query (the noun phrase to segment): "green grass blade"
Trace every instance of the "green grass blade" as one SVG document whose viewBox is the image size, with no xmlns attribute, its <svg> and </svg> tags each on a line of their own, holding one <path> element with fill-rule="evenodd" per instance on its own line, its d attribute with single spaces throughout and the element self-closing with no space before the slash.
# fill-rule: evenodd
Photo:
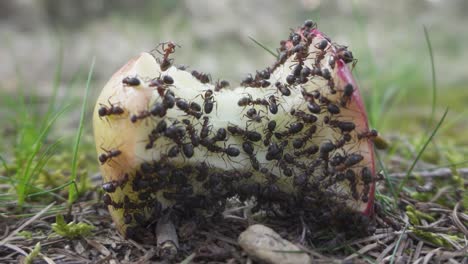
<svg viewBox="0 0 468 264">
<path fill-rule="evenodd" d="M 79 126 L 73 151 L 73 155 L 71 173 L 71 181 L 76 183 L 77 171 L 78 151 L 81 138 L 83 132 L 84 122 L 87 105 L 89 90 L 91 79 L 93 73 L 95 62 L 95 58 L 93 58 L 89 72 L 85 91 L 85 95 L 83 101 Z M 77 198 L 78 193 L 75 189 L 70 189 L 69 194 L 68 201 L 70 206 Z"/>
<path fill-rule="evenodd" d="M 431 113 L 429 125 L 428 128 L 434 122 L 435 114 L 436 100 L 437 96 L 436 81 L 435 64 L 434 60 L 432 47 L 428 31 L 426 27 L 427 26 L 423 26 L 425 37 L 425 38 L 427 45 L 431 63 L 432 79 L 432 100 Z"/>
<path fill-rule="evenodd" d="M 8 168 L 6 160 L 4 159 L 2 155 L 0 155 L 0 160 L 2 163 L 3 168 L 4 166 L 5 172 L 8 172 L 9 170 L 9 168 Z"/>
<path fill-rule="evenodd" d="M 374 152 L 378 162 L 379 162 L 379 165 L 383 171 L 385 181 L 394 199 L 392 200 L 394 208 L 397 208 L 397 204 L 398 194 L 395 190 L 393 183 L 391 182 L 389 178 L 388 173 L 377 150 L 375 149 L 374 148 Z"/>
<path fill-rule="evenodd" d="M 432 140 L 435 135 L 444 121 L 448 113 L 448 108 L 447 108 L 444 113 L 442 117 L 435 128 L 432 132 L 428 139 L 426 141 L 423 146 L 419 151 L 417 156 L 413 162 L 410 168 L 407 172 L 405 176 L 399 185 L 397 194 L 399 194 L 409 179 L 409 177 L 411 174 L 417 162 L 418 162 L 426 148 Z"/>
<path fill-rule="evenodd" d="M 74 185 L 75 186 L 75 190 L 78 191 L 76 187 L 76 183 L 72 181 L 70 181 L 66 183 L 56 187 L 52 188 L 53 189 L 44 190 L 34 193 L 28 195 L 28 198 L 45 194 L 49 194 L 56 191 L 56 190 L 60 190 L 70 185 Z M 67 200 L 65 199 L 61 198 L 63 199 L 61 200 Z M 60 196 L 59 196 L 60 198 L 62 197 Z"/>
<path fill-rule="evenodd" d="M 258 41 L 252 37 L 250 36 L 248 36 L 250 40 L 251 40 L 262 48 L 273 56 L 276 58 L 274 59 L 278 58 L 278 54 L 277 54 L 271 50 L 263 44 Z"/>
<path fill-rule="evenodd" d="M 31 167 L 34 159 L 41 148 L 42 147 L 42 143 L 46 136 L 47 136 L 48 132 L 58 117 L 66 111 L 68 107 L 65 107 L 56 113 L 42 130 L 36 141 L 33 145 L 32 150 L 28 153 L 28 157 L 26 163 L 23 167 L 20 177 L 19 185 L 17 186 L 18 202 L 19 207 L 23 206 L 25 200 L 26 188 L 30 182 L 32 173 L 31 171 Z"/>
<path fill-rule="evenodd" d="M 402 231 L 402 232 L 399 237 L 395 246 L 393 252 L 391 256 L 390 264 L 393 264 L 395 260 L 395 256 L 402 239 L 405 233 L 408 226 L 408 223 L 405 224 L 407 225 L 405 225 L 403 230 Z"/>
</svg>

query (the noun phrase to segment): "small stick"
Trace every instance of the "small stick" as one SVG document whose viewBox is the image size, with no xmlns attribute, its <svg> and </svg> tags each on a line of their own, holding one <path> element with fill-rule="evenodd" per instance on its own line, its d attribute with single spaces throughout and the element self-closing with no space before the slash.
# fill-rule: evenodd
<svg viewBox="0 0 468 264">
<path fill-rule="evenodd" d="M 171 219 L 171 211 L 167 213 L 159 219 L 156 227 L 157 247 L 158 252 L 160 257 L 164 259 L 174 259 L 177 254 L 179 246 L 178 239 L 175 227 Z"/>
</svg>

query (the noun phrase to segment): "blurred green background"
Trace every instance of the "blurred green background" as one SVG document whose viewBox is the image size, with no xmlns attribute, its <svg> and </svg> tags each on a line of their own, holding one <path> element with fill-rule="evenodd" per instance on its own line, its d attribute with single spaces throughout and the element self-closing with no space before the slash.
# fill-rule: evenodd
<svg viewBox="0 0 468 264">
<path fill-rule="evenodd" d="M 193 69 L 211 73 L 213 80 L 226 79 L 233 85 L 237 85 L 245 75 L 272 63 L 275 59 L 248 38 L 253 38 L 274 50 L 288 35 L 291 28 L 301 25 L 306 18 L 316 21 L 320 29 L 338 43 L 347 45 L 359 61 L 354 72 L 365 98 L 371 124 L 389 138 L 407 135 L 408 141 L 424 138 L 448 106 L 449 114 L 438 135 L 444 146 L 452 146 L 458 157 L 457 162 L 468 156 L 467 146 L 468 140 L 464 135 L 468 130 L 468 114 L 465 106 L 468 101 L 468 74 L 466 61 L 468 61 L 468 0 L 421 0 L 415 1 L 355 0 L 248 1 L 226 0 L 175 1 L 167 0 L 156 1 L 92 0 L 83 1 L 65 0 L 7 0 L 0 2 L 0 94 L 3 99 L 0 109 L 1 131 L 0 152 L 8 153 L 18 131 L 18 116 L 11 104 L 19 95 L 24 94 L 30 117 L 39 117 L 47 110 L 49 98 L 52 94 L 57 71 L 61 72 L 59 84 L 57 106 L 71 104 L 71 108 L 60 118 L 52 134 L 65 137 L 76 134 L 87 73 L 94 56 L 96 60 L 91 86 L 91 93 L 85 125 L 84 140 L 92 145 L 91 125 L 89 112 L 100 89 L 115 71 L 127 61 L 141 52 L 153 49 L 158 43 L 169 40 L 180 44 L 175 63 L 188 65 Z M 435 115 L 431 122 L 432 92 L 432 79 L 430 55 L 422 26 L 427 28 L 432 46 L 435 64 L 437 92 Z"/>
</svg>

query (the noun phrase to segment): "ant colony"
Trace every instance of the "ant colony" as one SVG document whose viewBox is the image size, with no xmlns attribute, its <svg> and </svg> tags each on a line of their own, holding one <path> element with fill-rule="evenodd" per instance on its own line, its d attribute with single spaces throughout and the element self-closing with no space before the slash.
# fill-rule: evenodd
<svg viewBox="0 0 468 264">
<path fill-rule="evenodd" d="M 239 82 L 241 86 L 235 89 L 227 80 L 212 81 L 211 75 L 174 64 L 176 51 L 180 46 L 172 42 L 161 43 L 150 53 L 144 53 L 132 60 L 115 74 L 103 90 L 96 106 L 94 121 L 94 129 L 100 165 L 103 176 L 104 202 L 109 208 L 118 229 L 128 237 L 139 237 L 149 224 L 154 223 L 166 208 L 177 207 L 189 211 L 198 209 L 223 210 L 227 198 L 236 197 L 241 201 L 255 201 L 254 212 L 259 210 L 292 215 L 302 212 L 316 214 L 343 208 L 368 216 L 372 214 L 375 178 L 373 140 L 377 135 L 377 131 L 369 129 L 366 114 L 359 91 L 348 66 L 356 61 L 347 47 L 335 44 L 308 20 L 300 27 L 292 31 L 288 39 L 280 42 L 277 59 L 271 66 L 249 75 Z"/>
</svg>

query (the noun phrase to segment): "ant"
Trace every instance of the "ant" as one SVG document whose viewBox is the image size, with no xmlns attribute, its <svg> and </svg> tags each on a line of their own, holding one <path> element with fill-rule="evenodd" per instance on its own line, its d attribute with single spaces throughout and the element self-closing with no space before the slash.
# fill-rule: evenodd
<svg viewBox="0 0 468 264">
<path fill-rule="evenodd" d="M 268 146 L 270 142 L 271 138 L 276 127 L 276 121 L 274 120 L 272 120 L 268 122 L 267 127 L 264 132 L 265 134 L 265 138 L 263 142 L 265 146 Z"/>
<path fill-rule="evenodd" d="M 361 178 L 364 184 L 366 185 L 370 184 L 373 180 L 373 177 L 371 171 L 368 167 L 363 167 L 361 171 Z"/>
<path fill-rule="evenodd" d="M 167 108 L 169 108 L 164 105 L 164 100 L 163 103 L 159 102 L 155 103 L 150 112 L 153 116 L 165 117 L 163 116 L 165 116 L 167 112 Z M 134 119 L 131 119 L 132 123 L 133 122 L 132 120 Z"/>
<path fill-rule="evenodd" d="M 251 141 L 244 141 L 242 145 L 242 149 L 247 153 L 253 169 L 257 171 L 260 169 L 260 165 L 259 162 L 254 153 L 254 147 Z"/>
<path fill-rule="evenodd" d="M 211 139 L 214 140 L 215 142 L 218 141 L 225 141 L 227 138 L 227 132 L 225 128 L 219 128 L 216 132 L 215 136 Z"/>
<path fill-rule="evenodd" d="M 108 107 L 102 104 L 100 104 L 101 106 L 98 111 L 98 113 L 100 117 L 114 115 L 120 115 L 124 113 L 124 109 L 122 107 L 118 106 L 116 106 L 108 101 L 108 102 L 110 106 Z"/>
<path fill-rule="evenodd" d="M 214 99 L 213 92 L 211 89 L 207 89 L 209 90 L 206 90 L 204 95 L 201 95 L 204 101 L 204 112 L 207 114 L 211 113 L 213 109 L 213 107 L 216 102 Z"/>
<path fill-rule="evenodd" d="M 355 125 L 353 122 L 348 121 L 330 120 L 329 122 L 330 126 L 335 127 L 340 129 L 342 133 L 346 132 L 350 132 L 354 130 L 356 126 Z"/>
<path fill-rule="evenodd" d="M 287 146 L 288 142 L 289 141 L 282 141 L 279 145 L 276 143 L 270 143 L 267 149 L 267 152 L 265 157 L 267 161 L 274 160 L 281 160 L 283 155 L 283 151 L 286 146 Z"/>
<path fill-rule="evenodd" d="M 250 86 L 254 83 L 254 79 L 251 74 L 248 74 L 247 77 L 242 80 L 240 85 L 243 86 L 248 87 L 246 86 Z"/>
<path fill-rule="evenodd" d="M 207 74 L 193 70 L 191 73 L 193 77 L 194 77 L 198 80 L 203 84 L 205 84 L 211 82 L 211 76 L 208 74 Z"/>
<path fill-rule="evenodd" d="M 175 47 L 181 47 L 173 42 L 162 42 L 164 43 L 160 43 L 154 50 L 155 50 L 162 55 L 163 55 L 163 59 L 161 62 L 158 57 L 157 61 L 160 65 L 161 70 L 164 71 L 165 71 L 171 66 L 173 59 L 169 59 L 169 55 L 175 52 Z M 160 52 L 158 48 L 160 47 L 161 45 L 162 52 Z"/>
<path fill-rule="evenodd" d="M 301 148 L 305 145 L 308 140 L 312 138 L 313 134 L 317 131 L 317 127 L 316 125 L 312 125 L 306 130 L 303 137 L 301 138 L 297 138 L 293 140 L 293 147 L 296 149 Z"/>
<path fill-rule="evenodd" d="M 276 114 L 278 112 L 278 108 L 277 99 L 274 95 L 272 95 L 268 98 L 269 104 L 269 109 L 272 114 Z"/>
<path fill-rule="evenodd" d="M 177 47 L 181 48 L 179 47 L 181 46 L 173 42 L 169 41 L 170 42 L 165 42 L 159 43 L 157 47 L 153 50 L 155 50 L 162 55 L 163 55 L 163 59 L 167 59 L 169 56 L 169 55 L 174 53 L 175 52 L 175 48 Z M 157 49 L 161 46 L 162 46 L 161 48 L 163 52 L 161 52 Z M 168 46 L 165 46 L 166 45 Z"/>
<path fill-rule="evenodd" d="M 107 162 L 112 160 L 112 158 L 114 158 L 122 154 L 122 151 L 115 149 L 107 150 L 101 147 L 101 149 L 105 151 L 105 153 L 100 154 L 98 158 L 101 164 L 102 165 Z"/>
<path fill-rule="evenodd" d="M 348 83 L 349 84 L 346 84 L 343 90 L 343 93 L 341 98 L 340 101 L 341 106 L 345 107 L 347 103 L 351 100 L 351 97 L 354 91 L 354 88 L 352 84 Z"/>
<path fill-rule="evenodd" d="M 266 99 L 262 98 L 258 98 L 254 100 L 253 100 L 251 95 L 249 93 L 248 97 L 242 97 L 238 102 L 238 106 L 243 106 L 245 107 L 251 105 L 258 105 L 269 106 L 270 104 Z"/>
<path fill-rule="evenodd" d="M 260 141 L 262 137 L 261 134 L 255 131 L 253 131 L 245 130 L 237 126 L 229 125 L 228 125 L 227 129 L 231 134 L 236 135 L 241 135 L 246 139 L 250 141 L 256 142 Z"/>
<path fill-rule="evenodd" d="M 313 145 L 309 147 L 304 149 L 301 151 L 295 151 L 294 154 L 296 156 L 304 156 L 304 155 L 308 156 L 316 154 L 319 150 L 319 147 L 317 145 Z"/>
<path fill-rule="evenodd" d="M 190 140 L 193 146 L 196 147 L 200 144 L 200 138 L 197 133 L 197 131 L 187 118 L 181 121 L 186 125 L 186 129 L 190 137 Z"/>
<path fill-rule="evenodd" d="M 301 92 L 303 97 L 307 103 L 307 107 L 310 112 L 314 114 L 320 114 L 321 112 L 321 108 L 319 104 L 317 104 L 315 100 L 317 99 L 314 95 L 314 94 L 308 92 L 304 89 L 303 88 Z"/>
<path fill-rule="evenodd" d="M 184 99 L 178 98 L 176 100 L 176 105 L 179 109 L 183 111 L 187 114 L 193 116 L 198 119 L 200 119 L 202 115 L 202 113 L 196 110 L 199 106 L 198 104 L 198 107 L 194 107 L 193 103 L 189 105 Z"/>
<path fill-rule="evenodd" d="M 277 82 L 276 81 L 275 86 L 280 92 L 283 96 L 290 96 L 291 94 L 291 90 L 285 85 L 279 82 Z"/>
<path fill-rule="evenodd" d="M 322 39 L 320 42 L 315 45 L 316 48 L 323 51 L 324 50 L 328 47 L 329 42 L 325 39 Z"/>
<path fill-rule="evenodd" d="M 317 121 L 319 119 L 314 115 L 305 113 L 305 112 L 300 110 L 296 110 L 293 108 L 292 110 L 291 108 L 290 114 L 296 117 L 306 123 L 313 123 Z"/>
<path fill-rule="evenodd" d="M 164 86 L 168 85 L 172 85 L 174 83 L 174 79 L 170 76 L 169 75 L 165 75 L 165 76 L 152 79 L 150 82 L 149 87 L 156 87 L 157 90 L 160 97 L 163 97 L 165 93 L 166 87 Z"/>
<path fill-rule="evenodd" d="M 261 123 L 263 118 L 265 118 L 265 116 L 261 116 L 260 113 L 264 112 L 261 110 L 257 112 L 258 111 L 254 108 L 249 108 L 251 109 L 248 109 L 245 115 L 243 115 L 250 119 L 246 122 L 252 122 Z"/>
<path fill-rule="evenodd" d="M 317 27 L 317 24 L 311 20 L 306 20 L 304 23 L 303 27 L 309 29 L 313 29 Z"/>
<path fill-rule="evenodd" d="M 222 89 L 230 86 L 230 83 L 228 81 L 224 80 L 218 81 L 220 80 L 218 80 L 215 85 L 215 86 L 214 90 L 218 92 L 219 91 Z"/>
<path fill-rule="evenodd" d="M 369 130 L 371 131 L 367 131 L 360 133 L 358 133 L 357 136 L 358 140 L 360 140 L 364 138 L 371 139 L 376 138 L 378 135 L 378 131 L 374 129 Z"/>
<path fill-rule="evenodd" d="M 200 134 L 200 138 L 202 139 L 207 138 L 211 130 L 212 125 L 211 127 L 209 124 L 209 118 L 208 116 L 204 116 L 203 119 L 204 120 L 202 126 L 202 128 Z"/>
<path fill-rule="evenodd" d="M 275 133 L 275 137 L 279 139 L 283 139 L 281 138 L 286 137 L 299 133 L 304 127 L 304 123 L 300 122 L 295 122 L 290 124 L 287 131 L 283 132 L 279 132 Z"/>
<path fill-rule="evenodd" d="M 103 183 L 102 186 L 103 190 L 107 192 L 108 193 L 112 193 L 116 191 L 117 187 L 119 187 L 123 188 L 123 186 L 127 183 L 129 179 L 129 175 L 127 174 L 125 174 L 123 179 L 116 181 L 118 180 L 115 180 Z"/>
<path fill-rule="evenodd" d="M 184 137 L 186 133 L 186 132 L 185 128 L 181 126 L 177 126 L 177 122 L 178 123 L 176 120 L 171 126 L 167 127 L 165 131 L 164 132 L 164 136 L 165 136 L 171 139 L 178 145 L 182 145 L 182 140 Z"/>
<path fill-rule="evenodd" d="M 139 119 L 140 120 L 144 119 L 150 116 L 152 112 L 148 111 L 145 110 L 141 112 L 137 115 L 132 115 L 130 119 L 132 123 L 136 123 Z"/>
<path fill-rule="evenodd" d="M 137 76 L 133 77 L 127 76 L 129 77 L 125 77 L 122 81 L 123 84 L 130 86 L 136 86 L 140 85 L 141 82 L 140 81 Z"/>
<path fill-rule="evenodd" d="M 144 147 L 147 149 L 149 149 L 153 147 L 155 141 L 164 133 L 167 128 L 167 124 L 164 119 L 160 121 L 159 121 L 155 128 L 154 128 L 148 136 L 149 140 L 149 143 Z"/>
<path fill-rule="evenodd" d="M 338 46 L 336 51 L 336 55 L 338 59 L 342 59 L 346 64 L 348 63 L 355 62 L 355 60 L 353 56 L 352 52 L 347 49 L 347 46 Z"/>
</svg>

